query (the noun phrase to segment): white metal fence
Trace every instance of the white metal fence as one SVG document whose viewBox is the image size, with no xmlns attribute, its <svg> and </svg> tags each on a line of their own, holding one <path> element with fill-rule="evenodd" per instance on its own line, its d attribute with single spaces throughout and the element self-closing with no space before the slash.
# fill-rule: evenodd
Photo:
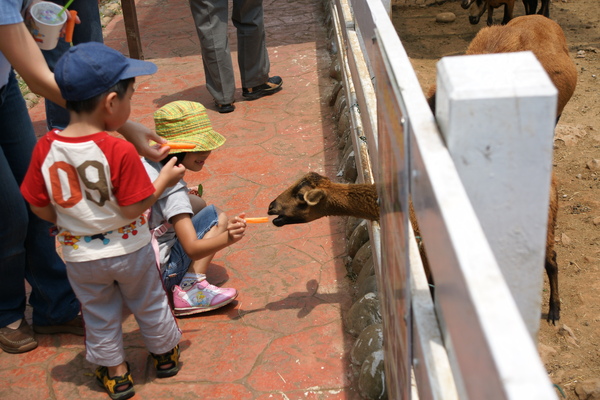
<svg viewBox="0 0 600 400">
<path fill-rule="evenodd" d="M 392 25 L 386 9 L 380 0 L 331 0 L 331 9 L 335 27 L 346 93 L 350 107 L 359 181 L 377 183 L 380 195 L 381 221 L 370 224 L 383 317 L 387 392 L 390 399 L 463 399 L 480 400 L 503 399 L 555 399 L 556 395 L 536 350 L 535 335 L 539 318 L 539 305 L 533 324 L 525 322 L 507 284 L 482 223 L 475 210 L 458 168 L 444 141 L 451 132 L 440 133 L 405 51 Z M 432 298 L 408 215 L 409 198 L 414 206 L 435 284 L 435 302 Z M 534 293 L 543 272 L 541 259 L 539 269 L 532 274 Z M 543 255 L 543 244 L 533 243 L 534 262 Z M 542 190 L 537 208 L 547 208 L 547 195 Z M 549 177 L 549 168 L 541 169 L 542 182 Z M 548 158 L 547 146 L 541 145 L 541 157 Z M 535 226 L 542 238 L 545 227 Z M 531 69 L 539 68 L 534 59 Z M 451 93 L 444 98 L 452 102 Z"/>
</svg>

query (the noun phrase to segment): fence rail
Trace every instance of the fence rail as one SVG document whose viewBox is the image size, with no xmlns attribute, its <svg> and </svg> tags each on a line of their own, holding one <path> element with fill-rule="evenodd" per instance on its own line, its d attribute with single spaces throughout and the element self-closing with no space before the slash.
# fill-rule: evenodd
<svg viewBox="0 0 600 400">
<path fill-rule="evenodd" d="M 381 220 L 369 225 L 383 316 L 386 383 L 389 399 L 407 399 L 417 397 L 421 399 L 555 399 L 556 395 L 539 358 L 534 341 L 521 316 L 482 228 L 400 40 L 392 25 L 386 9 L 380 0 L 332 0 L 330 4 L 337 37 L 345 89 L 350 107 L 355 149 L 360 182 L 376 182 L 380 194 Z M 435 285 L 435 303 L 432 298 L 409 217 L 409 201 L 414 207 Z"/>
</svg>

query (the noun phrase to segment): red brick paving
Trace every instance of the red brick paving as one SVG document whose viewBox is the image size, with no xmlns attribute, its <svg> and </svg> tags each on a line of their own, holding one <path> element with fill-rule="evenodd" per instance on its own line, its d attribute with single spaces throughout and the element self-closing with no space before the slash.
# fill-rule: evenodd
<svg viewBox="0 0 600 400">
<path fill-rule="evenodd" d="M 176 377 L 157 380 L 134 318 L 129 315 L 124 322 L 126 351 L 136 385 L 136 399 L 358 399 L 348 357 L 354 340 L 343 331 L 342 314 L 352 304 L 344 264 L 345 242 L 344 221 L 339 218 L 325 218 L 309 224 L 277 228 L 270 224 L 250 225 L 244 240 L 217 254 L 209 271 L 209 280 L 217 284 L 236 287 L 240 293 L 236 301 L 224 308 L 199 316 L 178 320 L 182 331 L 182 369 Z M 138 78 L 131 119 L 153 127 L 152 113 L 166 103 L 180 99 L 193 100 L 205 104 L 215 129 L 228 138 L 226 144 L 212 155 L 203 171 L 185 176 L 190 187 L 202 182 L 206 201 L 219 206 L 230 215 L 246 212 L 248 216 L 265 216 L 270 201 L 304 172 L 314 170 L 334 177 L 337 171 L 338 149 L 328 99 L 334 84 L 329 77 L 330 56 L 327 49 L 327 36 L 321 2 L 317 0 L 265 0 L 264 7 L 272 74 L 282 75 L 285 88 L 277 94 L 250 102 L 243 100 L 237 71 L 236 111 L 229 114 L 217 114 L 205 86 L 198 41 L 187 2 L 179 0 L 137 0 L 137 11 L 145 59 L 155 62 L 160 68 L 155 76 Z M 0 399 L 108 399 L 106 393 L 97 386 L 93 377 L 94 366 L 85 360 L 83 338 L 67 335 L 39 335 L 39 348 L 23 355 L 0 354 Z M 107 45 L 128 54 L 123 19 L 119 14 L 105 29 Z M 40 104 L 30 111 L 38 133 L 44 133 L 44 106 Z M 230 36 L 234 62 L 236 38 L 233 29 Z"/>
</svg>

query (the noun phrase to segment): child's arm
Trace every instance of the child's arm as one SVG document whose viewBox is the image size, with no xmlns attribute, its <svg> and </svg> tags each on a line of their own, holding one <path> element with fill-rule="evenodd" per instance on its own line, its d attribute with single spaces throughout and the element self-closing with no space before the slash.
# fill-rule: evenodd
<svg viewBox="0 0 600 400">
<path fill-rule="evenodd" d="M 189 214 L 180 214 L 171 218 L 171 222 L 174 228 L 179 241 L 187 255 L 193 260 L 197 260 L 215 253 L 239 241 L 243 238 L 246 229 L 246 225 L 243 219 L 245 215 L 241 214 L 228 220 L 226 230 L 214 237 L 198 239 L 196 231 L 193 225 Z"/>
<path fill-rule="evenodd" d="M 154 194 L 139 202 L 126 206 L 121 206 L 121 212 L 126 218 L 133 219 L 138 217 L 155 203 L 166 188 L 173 186 L 182 179 L 185 172 L 185 167 L 182 165 L 176 166 L 177 159 L 174 157 L 165 164 L 156 180 L 153 182 L 155 189 Z"/>
<path fill-rule="evenodd" d="M 32 212 L 40 218 L 44 220 L 48 221 L 54 224 L 56 224 L 57 219 L 57 215 L 55 210 L 53 206 L 49 204 L 50 205 L 48 205 L 44 207 L 38 207 L 31 205 L 30 206 Z"/>
</svg>

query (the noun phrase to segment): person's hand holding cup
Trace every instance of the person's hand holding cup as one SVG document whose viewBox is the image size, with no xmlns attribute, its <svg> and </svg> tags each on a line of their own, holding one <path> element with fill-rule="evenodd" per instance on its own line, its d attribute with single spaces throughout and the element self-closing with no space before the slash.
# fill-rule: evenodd
<svg viewBox="0 0 600 400">
<path fill-rule="evenodd" d="M 45 50 L 51 50 L 55 48 L 58 42 L 60 36 L 69 14 L 66 10 L 61 13 L 62 7 L 54 3 L 45 1 L 41 1 L 31 5 L 30 12 L 31 17 L 28 21 L 28 27 L 40 49 Z"/>
</svg>

